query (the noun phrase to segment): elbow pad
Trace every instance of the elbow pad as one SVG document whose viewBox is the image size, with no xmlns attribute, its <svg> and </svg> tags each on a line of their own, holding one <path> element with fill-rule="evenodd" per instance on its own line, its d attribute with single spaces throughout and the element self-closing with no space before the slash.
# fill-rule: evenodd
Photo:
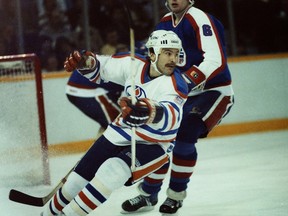
<svg viewBox="0 0 288 216">
<path fill-rule="evenodd" d="M 182 74 L 187 84 L 190 91 L 192 91 L 198 89 L 203 89 L 206 81 L 206 77 L 204 73 L 201 72 L 198 68 L 194 67 L 192 67 L 187 71 Z"/>
</svg>

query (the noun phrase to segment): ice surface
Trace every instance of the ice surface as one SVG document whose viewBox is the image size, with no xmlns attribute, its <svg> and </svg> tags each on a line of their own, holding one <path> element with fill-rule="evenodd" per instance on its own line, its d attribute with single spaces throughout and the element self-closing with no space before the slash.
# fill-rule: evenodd
<svg viewBox="0 0 288 216">
<path fill-rule="evenodd" d="M 245 135 L 203 139 L 197 145 L 199 159 L 189 186 L 188 193 L 188 197 L 185 199 L 183 208 L 179 211 L 179 216 L 288 216 L 288 130 L 274 132 L 249 134 Z M 8 200 L 8 192 L 12 188 L 24 191 L 34 195 L 41 196 L 46 194 L 51 190 L 52 186 L 44 186 L 22 187 L 15 185 L 10 188 L 4 187 L 0 188 L 0 216 L 38 216 L 43 208 L 28 206 L 12 202 Z M 108 201 L 89 215 L 93 216 L 120 216 L 121 204 L 125 199 L 135 196 L 137 193 L 134 186 L 130 187 L 124 187 L 114 192 Z M 71 168 L 81 156 L 81 153 L 69 156 L 53 157 L 50 162 L 51 170 L 52 184 L 55 185 Z M 166 197 L 165 192 L 167 187 L 168 179 L 166 179 L 159 198 L 159 203 L 152 212 L 133 215 L 150 216 L 161 216 L 157 209 Z"/>
</svg>

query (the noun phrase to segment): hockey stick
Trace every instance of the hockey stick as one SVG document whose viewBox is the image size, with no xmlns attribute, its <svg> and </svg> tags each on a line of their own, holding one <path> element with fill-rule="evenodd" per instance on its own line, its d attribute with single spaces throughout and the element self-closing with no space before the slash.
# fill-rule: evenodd
<svg viewBox="0 0 288 216">
<path fill-rule="evenodd" d="M 132 103 L 133 105 L 136 103 L 135 88 L 135 62 L 134 64 L 135 58 L 135 39 L 134 34 L 133 21 L 131 16 L 131 12 L 128 6 L 127 0 L 122 0 L 128 19 L 130 34 L 130 47 L 131 67 L 131 72 L 132 76 L 131 83 L 131 89 L 132 87 L 131 96 Z M 133 127 L 131 129 L 131 166 L 132 174 L 135 170 L 136 172 L 136 165 L 135 167 L 136 159 L 136 129 L 137 128 Z"/>
<path fill-rule="evenodd" d="M 78 164 L 79 163 L 81 159 L 74 165 L 74 166 L 61 180 L 52 190 L 50 193 L 45 196 L 41 197 L 38 197 L 30 195 L 14 189 L 11 189 L 9 193 L 9 199 L 12 201 L 28 205 L 41 207 L 45 205 L 54 195 L 59 189 L 63 186 L 67 179 L 70 174 Z M 100 131 L 97 137 L 95 138 L 97 139 L 102 135 L 103 131 Z M 87 151 L 89 151 L 90 147 Z"/>
<path fill-rule="evenodd" d="M 66 182 L 67 178 L 69 175 L 74 169 L 74 168 L 78 163 L 66 174 L 66 175 L 50 193 L 45 196 L 41 197 L 37 197 L 33 196 L 30 195 L 14 189 L 10 190 L 9 197 L 10 200 L 16 202 L 28 205 L 41 207 L 45 205 L 64 184 Z"/>
<path fill-rule="evenodd" d="M 10 190 L 9 197 L 10 200 L 20 203 L 35 206 L 41 207 L 45 205 L 54 195 L 64 184 L 66 182 L 67 178 L 74 169 L 78 163 L 77 161 L 77 163 L 66 175 L 50 193 L 45 196 L 41 197 L 36 197 L 22 192 L 14 189 Z M 131 13 L 127 3 L 126 0 L 123 0 L 124 4 L 123 4 L 128 16 L 129 25 L 130 33 L 130 45 L 131 67 L 131 72 L 132 76 L 131 85 L 132 90 L 131 94 L 132 104 L 136 104 L 135 87 L 135 70 L 134 66 L 135 66 L 134 62 L 135 58 L 135 41 L 133 25 L 131 15 Z M 132 172 L 136 171 L 136 165 L 135 167 L 136 159 L 136 142 L 135 138 L 136 134 L 136 128 L 132 126 L 131 131 L 131 168 Z"/>
</svg>

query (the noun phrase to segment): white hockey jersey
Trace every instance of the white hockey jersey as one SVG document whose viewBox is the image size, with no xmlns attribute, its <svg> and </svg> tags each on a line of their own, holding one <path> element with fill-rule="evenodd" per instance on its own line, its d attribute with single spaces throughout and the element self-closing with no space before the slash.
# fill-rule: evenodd
<svg viewBox="0 0 288 216">
<path fill-rule="evenodd" d="M 136 98 L 147 98 L 159 102 L 164 109 L 164 114 L 162 120 L 158 123 L 147 124 L 136 128 L 136 142 L 144 144 L 153 144 L 157 143 L 162 145 L 162 147 L 166 149 L 174 143 L 179 126 L 182 119 L 182 108 L 187 98 L 188 90 L 187 84 L 182 77 L 179 70 L 175 69 L 173 74 L 170 76 L 163 75 L 153 79 L 149 77 L 150 61 L 146 58 L 137 54 L 133 63 L 133 67 L 131 67 L 132 60 L 128 52 L 116 55 L 108 56 L 97 55 L 97 65 L 96 70 L 84 76 L 91 81 L 100 84 L 100 83 L 110 81 L 124 86 L 124 96 L 131 97 L 131 90 L 132 76 L 131 68 L 134 68 L 135 94 Z M 119 115 L 112 124 L 110 124 L 104 133 L 104 135 L 108 140 L 116 145 L 130 145 L 131 141 L 131 128 L 123 122 L 121 115 Z"/>
</svg>

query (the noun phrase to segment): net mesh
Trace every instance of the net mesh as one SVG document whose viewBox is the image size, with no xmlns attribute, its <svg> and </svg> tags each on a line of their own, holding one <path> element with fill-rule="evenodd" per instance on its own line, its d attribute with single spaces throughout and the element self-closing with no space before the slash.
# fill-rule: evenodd
<svg viewBox="0 0 288 216">
<path fill-rule="evenodd" d="M 44 173 L 42 163 L 42 153 L 39 121 L 38 110 L 37 91 L 35 79 L 35 67 L 33 59 L 29 59 L 13 60 L 13 58 L 8 61 L 0 59 L 0 99 L 1 103 L 0 114 L 0 132 L 1 136 L 0 141 L 0 186 L 19 185 L 35 185 L 43 183 Z"/>
</svg>

